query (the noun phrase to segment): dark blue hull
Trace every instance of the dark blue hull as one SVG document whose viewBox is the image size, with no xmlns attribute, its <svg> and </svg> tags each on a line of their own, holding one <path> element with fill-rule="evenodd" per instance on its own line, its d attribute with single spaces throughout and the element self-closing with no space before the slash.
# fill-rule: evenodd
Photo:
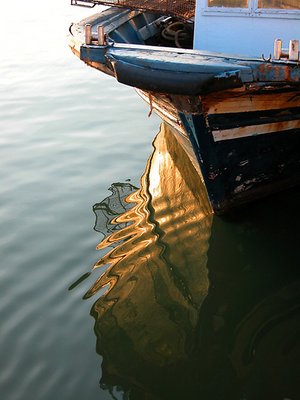
<svg viewBox="0 0 300 400">
<path fill-rule="evenodd" d="M 299 129 L 277 132 L 270 134 L 252 136 L 215 142 L 207 126 L 203 115 L 194 115 L 180 114 L 180 118 L 191 141 L 201 169 L 202 174 L 213 209 L 218 213 L 223 213 L 232 208 L 244 203 L 249 202 L 300 183 L 300 133 Z"/>
</svg>

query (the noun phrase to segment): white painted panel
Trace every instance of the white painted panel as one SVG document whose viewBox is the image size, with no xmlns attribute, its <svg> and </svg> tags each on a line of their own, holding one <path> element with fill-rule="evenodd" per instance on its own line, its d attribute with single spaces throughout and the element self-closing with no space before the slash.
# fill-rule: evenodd
<svg viewBox="0 0 300 400">
<path fill-rule="evenodd" d="M 196 49 L 259 57 L 263 54 L 267 57 L 273 53 L 274 40 L 280 37 L 283 41 L 283 47 L 288 48 L 290 39 L 296 39 L 300 40 L 300 14 L 287 13 L 289 14 L 277 13 L 273 11 L 265 13 L 258 13 L 251 9 L 243 11 L 233 10 L 208 10 L 206 0 L 197 0 L 195 27 L 194 48 Z"/>
</svg>

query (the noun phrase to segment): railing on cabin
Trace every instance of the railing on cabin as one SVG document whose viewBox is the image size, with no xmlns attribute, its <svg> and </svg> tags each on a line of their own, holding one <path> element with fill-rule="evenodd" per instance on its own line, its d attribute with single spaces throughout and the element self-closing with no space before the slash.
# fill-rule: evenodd
<svg viewBox="0 0 300 400">
<path fill-rule="evenodd" d="M 93 7 L 98 4 L 102 5 L 113 6 L 150 11 L 157 12 L 168 15 L 174 15 L 188 19 L 195 15 L 195 6 L 196 0 L 71 0 L 71 4 L 80 6 Z"/>
</svg>

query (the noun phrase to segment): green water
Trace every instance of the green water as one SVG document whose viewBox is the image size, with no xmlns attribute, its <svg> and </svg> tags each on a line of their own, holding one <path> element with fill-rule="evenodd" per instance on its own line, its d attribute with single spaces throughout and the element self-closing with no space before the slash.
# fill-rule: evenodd
<svg viewBox="0 0 300 400">
<path fill-rule="evenodd" d="M 0 228 L 1 267 L 0 272 L 0 399 L 7 400 L 179 399 L 299 399 L 299 216 L 300 193 L 298 188 L 246 207 L 228 218 L 213 217 L 196 173 L 169 130 L 153 115 L 149 120 L 147 107 L 132 90 L 83 65 L 68 49 L 66 37 L 68 24 L 90 14 L 91 10 L 73 8 L 65 1 L 18 1 L 2 6 L 0 82 Z"/>
</svg>

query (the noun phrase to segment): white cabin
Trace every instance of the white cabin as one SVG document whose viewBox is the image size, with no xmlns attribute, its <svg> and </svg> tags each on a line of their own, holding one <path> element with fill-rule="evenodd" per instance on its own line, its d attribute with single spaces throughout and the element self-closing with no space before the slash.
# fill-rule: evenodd
<svg viewBox="0 0 300 400">
<path fill-rule="evenodd" d="M 259 57 L 263 55 L 267 58 L 273 53 L 274 43 L 274 39 L 282 39 L 283 47 L 288 48 L 290 40 L 300 40 L 300 0 L 196 0 L 196 7 L 194 45 L 194 49 Z"/>
</svg>

